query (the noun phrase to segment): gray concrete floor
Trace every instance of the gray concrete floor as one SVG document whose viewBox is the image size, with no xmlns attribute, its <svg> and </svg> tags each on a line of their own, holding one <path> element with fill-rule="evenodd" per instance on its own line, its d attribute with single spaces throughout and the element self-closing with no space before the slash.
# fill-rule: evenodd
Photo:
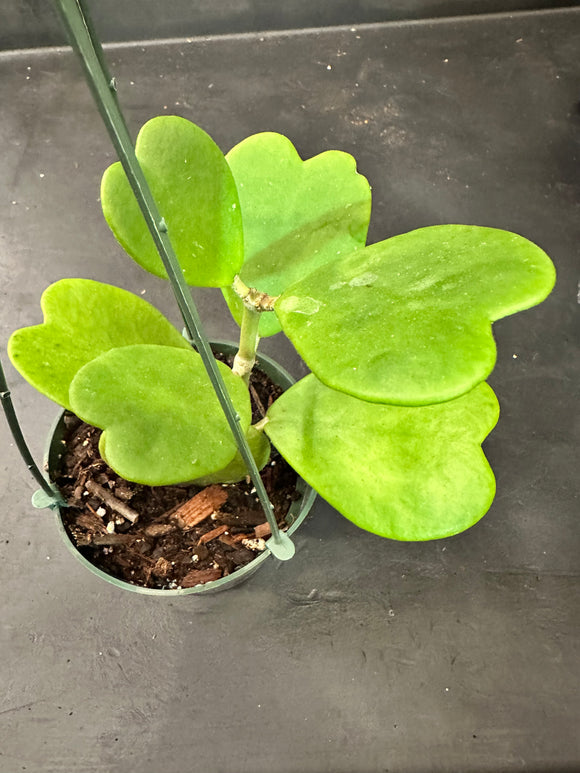
<svg viewBox="0 0 580 773">
<path fill-rule="evenodd" d="M 358 531 L 321 500 L 297 535 L 298 553 L 287 565 L 270 561 L 244 586 L 210 598 L 157 599 L 120 591 L 85 571 L 61 544 L 51 514 L 29 506 L 33 485 L 0 421 L 3 522 L 0 546 L 1 624 L 0 771 L 147 773 L 368 773 L 440 771 L 580 771 L 578 468 L 580 349 L 578 321 L 580 10 L 567 11 L 224 38 L 115 47 L 107 52 L 132 129 L 158 113 L 178 113 L 201 124 L 225 150 L 254 131 L 269 129 L 289 135 L 305 157 L 333 147 L 352 152 L 374 187 L 372 240 L 435 222 L 462 222 L 501 227 L 521 233 L 541 245 L 553 258 L 559 274 L 555 292 L 542 306 L 496 324 L 499 360 L 491 381 L 503 408 L 500 423 L 484 446 L 498 479 L 498 496 L 489 514 L 471 530 L 450 540 L 421 544 L 398 544 Z M 140 292 L 178 322 L 168 288 L 126 259 L 102 220 L 98 201 L 99 179 L 114 155 L 74 58 L 66 49 L 0 54 L 0 267 L 0 343 L 3 349 L 12 329 L 40 321 L 38 298 L 48 283 L 64 276 L 94 277 Z M 6 369 L 30 445 L 38 456 L 57 409 Z M 195 292 L 210 337 L 232 337 L 236 333 L 217 291 Z M 298 376 L 306 371 L 281 335 L 263 345 Z"/>
</svg>

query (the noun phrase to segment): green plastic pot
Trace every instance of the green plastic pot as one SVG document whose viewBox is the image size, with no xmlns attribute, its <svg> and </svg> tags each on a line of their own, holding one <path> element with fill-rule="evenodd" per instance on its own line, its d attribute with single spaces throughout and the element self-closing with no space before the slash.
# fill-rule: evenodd
<svg viewBox="0 0 580 773">
<path fill-rule="evenodd" d="M 63 522 L 63 508 L 55 507 L 55 511 L 57 526 L 65 544 L 76 559 L 95 575 L 115 586 L 126 590 L 142 594 L 167 597 L 208 594 L 234 587 L 247 579 L 256 572 L 272 554 L 269 549 L 263 550 L 254 560 L 227 576 L 192 588 L 158 589 L 140 587 L 111 576 L 94 565 L 83 555 L 70 539 Z M 316 498 L 316 492 L 299 477 L 297 484 L 297 490 L 301 497 L 293 502 L 286 517 L 288 525 L 287 534 L 292 535 L 306 518 Z M 57 469 L 62 451 L 62 441 L 65 433 L 64 410 L 57 418 L 51 430 L 45 461 L 51 480 Z M 284 369 L 273 360 L 264 355 L 258 353 L 256 367 L 270 377 L 273 382 L 286 391 L 296 380 Z M 227 342 L 211 342 L 212 350 L 227 355 L 236 355 L 237 345 Z"/>
</svg>

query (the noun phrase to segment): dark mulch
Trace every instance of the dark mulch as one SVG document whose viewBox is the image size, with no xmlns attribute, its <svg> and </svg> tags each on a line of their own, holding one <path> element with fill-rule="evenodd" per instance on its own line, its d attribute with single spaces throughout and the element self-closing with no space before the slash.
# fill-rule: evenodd
<svg viewBox="0 0 580 773">
<path fill-rule="evenodd" d="M 56 482 L 70 506 L 63 510 L 65 527 L 74 544 L 87 559 L 106 573 L 139 586 L 164 589 L 196 586 L 228 575 L 250 562 L 260 553 L 269 534 L 264 514 L 251 482 L 214 486 L 204 490 L 192 485 L 151 487 L 128 482 L 111 470 L 99 455 L 98 444 L 101 431 L 82 422 L 74 415 L 67 415 L 64 451 Z M 261 474 L 274 509 L 279 525 L 285 526 L 285 517 L 293 500 L 297 499 L 295 471 L 274 451 Z M 251 388 L 255 422 L 281 392 L 263 373 L 256 372 L 252 375 Z M 187 523 L 187 512 L 195 512 L 204 519 L 192 527 Z M 182 511 L 183 519 L 178 509 L 202 491 L 201 495 Z"/>
</svg>

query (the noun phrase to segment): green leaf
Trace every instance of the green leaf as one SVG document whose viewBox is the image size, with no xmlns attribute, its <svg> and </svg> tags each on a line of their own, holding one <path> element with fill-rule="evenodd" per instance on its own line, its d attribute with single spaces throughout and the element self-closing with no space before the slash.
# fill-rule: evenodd
<svg viewBox="0 0 580 773">
<path fill-rule="evenodd" d="M 490 323 L 540 302 L 551 292 L 556 271 L 547 255 L 538 247 L 515 233 L 472 226 L 448 225 L 420 229 L 370 246 L 314 273 L 287 289 L 274 306 L 284 331 L 313 372 L 329 386 L 368 400 L 408 405 L 421 405 L 448 400 L 469 390 L 489 375 L 495 365 L 496 351 Z"/>
<path fill-rule="evenodd" d="M 192 482 L 200 486 L 208 486 L 213 484 L 226 483 L 235 483 L 244 479 L 248 474 L 247 468 L 239 451 L 237 451 L 232 461 L 223 469 L 211 474 L 195 480 Z M 269 459 L 271 451 L 271 447 L 268 439 L 265 435 L 263 431 L 257 430 L 251 425 L 246 435 L 246 438 L 259 470 L 265 466 Z"/>
<path fill-rule="evenodd" d="M 265 430 L 278 450 L 305 480 L 346 517 L 362 528 L 384 537 L 410 541 L 436 539 L 453 535 L 470 527 L 486 513 L 494 497 L 495 487 L 494 477 L 480 445 L 497 422 L 499 408 L 493 391 L 485 382 L 463 396 L 447 403 L 421 407 L 409 407 L 373 404 L 327 388 L 311 374 L 286 391 L 269 409 Z"/>
<path fill-rule="evenodd" d="M 137 345 L 111 350 L 89 363 L 78 372 L 71 386 L 71 401 L 74 412 L 85 421 L 104 430 L 100 442 L 100 450 L 103 457 L 118 474 L 129 480 L 149 485 L 165 485 L 190 481 L 224 468 L 234 457 L 237 446 L 199 355 L 194 351 L 154 345 Z M 242 381 L 225 364 L 217 363 L 240 419 L 240 425 L 245 433 L 250 425 L 251 413 L 249 393 Z"/>
<path fill-rule="evenodd" d="M 160 211 L 167 225 L 169 238 L 178 258 L 186 280 L 190 285 L 218 287 L 231 284 L 242 263 L 243 255 L 243 235 L 238 195 L 232 175 L 220 149 L 203 130 L 185 119 L 175 116 L 159 116 L 147 122 L 140 131 L 136 143 L 136 154 Z M 117 162 L 107 169 L 103 177 L 101 191 L 103 213 L 117 239 L 128 253 L 146 270 L 160 277 L 167 278 L 165 270 L 121 164 Z"/>
<path fill-rule="evenodd" d="M 91 360 L 110 349 L 135 344 L 156 344 L 187 349 L 191 348 L 181 335 L 160 312 L 140 297 L 120 288 L 86 279 L 63 279 L 49 286 L 41 296 L 41 306 L 45 320 L 43 324 L 21 329 L 13 333 L 9 341 L 8 351 L 11 361 L 24 378 L 42 393 L 70 410 L 69 387 L 78 370 Z"/>
<path fill-rule="evenodd" d="M 303 162 L 289 139 L 280 134 L 265 132 L 248 137 L 232 149 L 226 157 L 237 184 L 243 219 L 245 254 L 240 276 L 247 285 L 272 295 L 278 295 L 289 285 L 317 268 L 359 248 L 365 244 L 371 209 L 371 193 L 367 180 L 356 172 L 356 161 L 349 154 L 338 151 L 327 151 Z M 264 313 L 260 322 L 260 336 L 266 336 L 279 332 L 280 326 L 274 314 Z M 242 303 L 231 289 L 225 287 L 223 291 L 233 316 L 241 324 Z"/>
</svg>

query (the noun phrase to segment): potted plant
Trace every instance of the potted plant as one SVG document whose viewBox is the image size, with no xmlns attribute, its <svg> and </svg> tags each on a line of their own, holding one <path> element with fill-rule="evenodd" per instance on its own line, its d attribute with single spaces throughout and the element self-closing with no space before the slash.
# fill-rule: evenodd
<svg viewBox="0 0 580 773">
<path fill-rule="evenodd" d="M 424 228 L 365 247 L 371 200 L 370 188 L 349 155 L 331 150 L 303 162 L 288 139 L 276 133 L 254 134 L 224 156 L 204 130 L 178 116 L 160 116 L 144 124 L 135 149 L 188 284 L 221 288 L 240 329 L 240 341 L 231 369 L 221 362 L 219 368 L 258 467 L 264 469 L 270 458 L 270 444 L 318 493 L 358 526 L 381 536 L 401 540 L 441 539 L 470 527 L 488 510 L 494 495 L 494 477 L 480 446 L 498 419 L 498 401 L 485 381 L 496 361 L 491 322 L 541 301 L 554 285 L 554 268 L 544 251 L 520 236 L 491 228 L 450 224 Z M 190 483 L 214 497 L 221 487 L 248 475 L 198 352 L 161 314 L 141 298 L 116 287 L 82 279 L 63 279 L 48 288 L 42 297 L 43 324 L 14 332 L 8 345 L 12 363 L 33 386 L 101 432 L 98 446 L 102 458 L 117 475 L 114 485 L 121 491 L 120 478 L 153 487 Z M 106 170 L 100 190 L 104 216 L 124 249 L 145 269 L 160 276 L 167 276 L 120 162 Z M 248 388 L 260 338 L 283 331 L 313 372 L 285 391 L 252 423 Z M 130 516 L 116 509 L 93 482 L 93 535 L 95 519 L 104 516 L 103 528 L 123 539 L 95 540 L 100 549 L 115 551 L 130 538 Z M 213 532 L 212 541 L 234 536 L 207 521 L 196 539 Z M 154 583 L 172 586 L 167 566 Z M 180 514 L 171 523 L 163 512 L 158 531 L 175 526 Z M 200 583 L 216 580 L 212 572 L 199 575 Z M 219 508 L 219 492 L 206 517 Z M 195 563 L 193 542 L 187 548 Z"/>
<path fill-rule="evenodd" d="M 132 572 L 124 548 L 144 557 L 149 592 L 199 592 L 230 584 L 257 565 L 270 550 L 281 559 L 291 558 L 294 546 L 283 529 L 288 501 L 275 516 L 265 481 L 274 478 L 270 446 L 316 491 L 359 527 L 392 540 L 440 539 L 466 530 L 485 514 L 494 498 L 495 482 L 480 445 L 498 420 L 498 400 L 485 380 L 494 367 L 496 353 L 491 323 L 542 301 L 552 289 L 556 272 L 546 253 L 520 235 L 487 227 L 444 225 L 422 228 L 366 247 L 371 205 L 371 189 L 349 154 L 331 150 L 303 162 L 287 137 L 266 131 L 243 140 L 225 155 L 201 128 L 179 116 L 159 116 L 144 124 L 133 149 L 99 45 L 78 1 L 57 0 L 121 161 L 105 171 L 100 192 L 104 215 L 120 244 L 145 270 L 171 281 L 186 327 L 186 338 L 141 297 L 113 286 L 82 279 L 63 279 L 46 289 L 42 299 L 44 323 L 14 332 L 9 343 L 10 359 L 26 380 L 70 412 L 59 420 L 49 455 L 53 473 L 59 464 L 71 508 L 65 513 L 60 496 L 40 479 L 80 547 L 115 557 Z M 221 354 L 234 356 L 230 366 L 213 358 L 187 285 L 220 288 L 240 329 L 240 345 Z M 259 339 L 280 332 L 288 337 L 312 372 L 296 384 L 264 359 L 261 398 L 252 379 Z M 242 497 L 257 498 L 263 510 L 254 524 L 237 522 L 223 489 L 240 484 Z M 313 497 L 306 491 L 299 514 L 290 512 L 291 529 L 305 517 Z M 212 547 L 232 555 L 218 567 Z M 70 462 L 63 455 L 63 442 L 80 454 Z M 133 503 L 157 502 L 143 517 Z M 175 580 L 173 565 L 194 566 Z M 241 553 L 260 556 L 242 569 Z"/>
</svg>

